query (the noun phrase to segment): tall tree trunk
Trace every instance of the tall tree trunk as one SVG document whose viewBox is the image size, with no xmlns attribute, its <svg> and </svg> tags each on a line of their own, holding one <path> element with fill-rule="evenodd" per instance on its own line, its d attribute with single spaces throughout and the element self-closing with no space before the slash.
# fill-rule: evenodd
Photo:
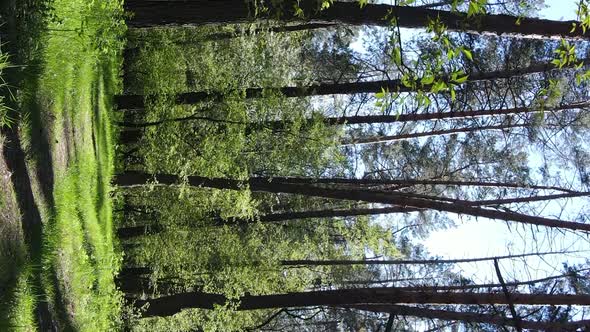
<svg viewBox="0 0 590 332">
<path fill-rule="evenodd" d="M 141 129 L 135 128 L 126 128 L 126 130 L 122 130 L 120 134 L 118 142 L 119 144 L 128 145 L 134 144 L 138 142 L 142 135 L 143 134 Z"/>
<path fill-rule="evenodd" d="M 423 85 L 416 87 L 409 87 L 404 85 L 400 79 L 389 80 L 369 81 L 346 83 L 331 83 L 315 84 L 307 86 L 268 87 L 264 88 L 260 87 L 251 87 L 243 90 L 215 91 L 207 91 L 189 92 L 177 94 L 173 99 L 176 104 L 194 104 L 206 101 L 217 101 L 221 100 L 226 96 L 243 91 L 245 99 L 259 98 L 265 95 L 265 93 L 274 93 L 281 94 L 286 97 L 299 97 L 344 94 L 375 93 L 383 91 L 400 92 L 430 91 L 433 85 Z M 491 80 L 504 79 L 529 74 L 543 72 L 557 68 L 554 64 L 546 62 L 536 63 L 524 68 L 502 70 L 487 72 L 473 73 L 469 75 L 467 82 L 474 82 L 486 80 Z M 144 100 L 147 97 L 143 95 L 117 95 L 114 99 L 118 109 L 141 109 L 145 107 Z M 590 59 L 585 59 L 583 63 L 590 63 Z M 449 81 L 449 78 L 443 78 L 444 80 Z"/>
<path fill-rule="evenodd" d="M 135 294 L 148 293 L 153 290 L 153 287 L 151 286 L 149 278 L 143 277 L 135 277 L 127 276 L 123 278 L 117 278 L 116 283 L 120 291 L 124 292 L 126 294 Z"/>
<path fill-rule="evenodd" d="M 253 191 L 276 193 L 284 193 L 326 198 L 386 204 L 421 209 L 427 209 L 499 220 L 520 222 L 526 224 L 585 231 L 590 233 L 590 224 L 538 217 L 512 212 L 493 210 L 470 206 L 463 204 L 458 204 L 411 197 L 394 192 L 386 193 L 360 189 L 340 189 L 320 187 L 311 185 L 280 182 L 273 178 L 261 177 L 255 177 L 244 181 L 224 178 L 208 178 L 196 176 L 189 176 L 186 180 L 192 186 L 222 189 L 239 190 L 248 187 Z M 180 176 L 168 174 L 151 174 L 130 171 L 116 176 L 114 183 L 120 186 L 140 186 L 148 184 L 154 180 L 163 185 L 173 185 L 181 182 Z"/>
<path fill-rule="evenodd" d="M 461 293 L 453 292 L 411 291 L 390 287 L 388 288 L 366 288 L 314 291 L 295 293 L 256 296 L 248 295 L 241 297 L 237 310 L 273 309 L 278 308 L 320 306 L 337 306 L 371 304 L 458 304 L 471 305 L 508 304 L 505 295 L 500 293 L 479 293 L 469 292 Z M 224 295 L 196 292 L 188 292 L 152 299 L 135 301 L 136 307 L 140 308 L 146 304 L 150 306 L 142 313 L 143 317 L 158 316 L 171 316 L 183 309 L 190 308 L 213 309 L 214 305 L 222 305 L 228 302 Z M 590 305 L 590 295 L 568 295 L 511 293 L 510 300 L 517 305 Z"/>
<path fill-rule="evenodd" d="M 451 203 L 467 206 L 478 206 L 482 207 L 487 206 L 497 206 L 518 203 L 525 203 L 545 201 L 567 198 L 585 197 L 590 196 L 590 192 L 565 193 L 549 195 L 541 195 L 525 197 L 505 198 L 500 199 L 482 200 L 473 201 L 460 199 L 435 196 L 423 194 L 401 192 L 395 194 L 397 195 L 414 198 L 418 198 L 436 201 L 450 202 Z"/>
<path fill-rule="evenodd" d="M 532 256 L 561 255 L 572 252 L 539 252 L 537 253 L 530 253 L 511 255 L 484 257 L 456 259 L 405 259 L 383 260 L 284 260 L 279 262 L 280 265 L 289 267 L 293 266 L 297 267 L 310 266 L 335 266 L 358 265 L 428 265 L 447 264 L 470 263 L 529 257 Z M 153 273 L 152 269 L 148 267 L 126 267 L 121 270 L 120 276 L 131 276 L 135 278 L 145 275 Z M 454 290 L 493 287 L 498 287 L 500 284 L 486 284 L 484 285 L 446 286 L 432 286 L 430 290 Z M 531 284 L 565 277 L 568 275 L 560 275 L 524 282 L 516 282 L 508 283 L 505 285 L 512 286 Z M 429 286 L 417 286 L 415 287 L 402 287 L 407 290 L 430 289 Z M 256 262 L 252 264 L 258 264 L 262 262 Z"/>
<path fill-rule="evenodd" d="M 367 4 L 361 9 L 357 2 L 333 2 L 328 9 L 318 11 L 319 0 L 284 0 L 279 3 L 279 7 L 273 7 L 274 2 L 266 1 L 269 11 L 258 11 L 258 17 L 252 16 L 256 11 L 253 2 L 240 0 L 216 0 L 166 1 L 144 0 L 127 0 L 124 8 L 134 14 L 127 22 L 130 27 L 146 27 L 173 24 L 225 24 L 251 22 L 256 19 L 278 19 L 284 21 L 313 21 L 359 25 L 391 26 L 391 20 L 386 18 L 394 16 L 398 26 L 408 28 L 426 27 L 431 20 L 438 18 L 449 30 L 476 33 L 490 33 L 500 35 L 512 34 L 526 37 L 553 36 L 575 38 L 586 37 L 580 27 L 571 32 L 574 21 L 556 21 L 532 18 L 525 18 L 507 15 L 477 15 L 469 19 L 465 13 L 443 11 L 417 7 L 379 4 Z M 304 11 L 305 18 L 295 15 L 297 6 Z"/>
<path fill-rule="evenodd" d="M 360 305 L 342 306 L 345 308 L 351 308 L 366 311 L 385 313 L 389 313 L 401 316 L 411 316 L 426 319 L 435 319 L 451 321 L 460 321 L 468 323 L 482 323 L 503 326 L 518 326 L 522 328 L 544 331 L 576 331 L 578 328 L 590 325 L 590 320 L 569 322 L 548 322 L 534 321 L 519 319 L 517 325 L 512 318 L 507 318 L 500 315 L 494 315 L 482 313 L 470 312 L 463 312 L 425 308 L 412 306 L 390 305 L 384 305 L 364 304 Z"/>
<path fill-rule="evenodd" d="M 280 222 L 290 220 L 316 218 L 326 218 L 343 217 L 386 214 L 397 213 L 407 213 L 417 211 L 418 209 L 405 208 L 394 206 L 393 207 L 371 208 L 332 209 L 318 210 L 307 211 L 274 213 L 261 216 L 260 221 L 265 223 L 274 222 Z"/>
<path fill-rule="evenodd" d="M 471 201 L 467 200 L 428 195 L 423 194 L 400 192 L 390 192 L 393 194 L 409 197 L 420 198 L 436 201 L 443 201 L 460 204 L 467 206 L 495 206 L 508 204 L 537 202 L 568 198 L 585 197 L 590 196 L 590 192 L 576 192 L 570 191 L 564 193 L 548 195 L 540 195 L 524 197 L 503 198 L 497 199 Z M 379 184 L 386 185 L 397 182 L 396 180 L 350 179 L 345 179 L 341 178 L 333 179 L 326 178 L 322 179 L 298 178 L 292 177 L 275 177 L 274 179 L 282 182 L 304 184 L 316 184 L 320 183 L 331 184 L 359 185 L 364 186 L 364 189 L 370 189 L 375 190 L 375 187 L 371 187 Z M 386 193 L 388 191 L 379 191 Z"/>
<path fill-rule="evenodd" d="M 325 117 L 322 121 L 327 125 L 346 125 L 367 124 L 390 123 L 396 123 L 437 120 L 473 118 L 487 116 L 496 116 L 547 112 L 573 110 L 571 109 L 581 109 L 590 107 L 590 102 L 587 101 L 583 102 L 576 102 L 569 104 L 546 108 L 519 107 L 500 109 L 489 109 L 469 111 L 454 111 L 431 113 L 401 114 L 395 115 L 373 115 L 355 116 L 333 117 Z M 255 130 L 259 128 L 268 128 L 277 131 L 283 130 L 289 123 L 286 121 L 269 121 L 257 123 L 248 124 L 247 132 Z"/>
<path fill-rule="evenodd" d="M 544 112 L 554 112 L 571 110 L 576 109 L 582 109 L 590 107 L 590 102 L 577 102 L 548 108 L 519 107 L 502 109 L 489 109 L 470 111 L 454 111 L 431 113 L 424 113 L 389 115 L 373 115 L 334 117 L 325 117 L 320 120 L 327 126 L 340 125 L 355 125 L 368 124 L 391 123 L 398 123 L 424 121 L 456 119 L 473 118 L 487 116 L 499 116 L 531 113 L 536 114 Z M 117 123 L 121 126 L 132 128 L 139 128 L 157 126 L 166 123 L 192 121 L 208 121 L 236 125 L 242 125 L 246 127 L 246 135 L 262 129 L 270 129 L 277 132 L 282 131 L 291 124 L 289 121 L 282 120 L 259 122 L 239 122 L 208 117 L 196 113 L 183 117 L 166 119 L 144 123 L 122 122 Z M 313 124 L 316 119 L 308 119 L 309 125 Z"/>
<path fill-rule="evenodd" d="M 338 178 L 312 178 L 290 177 L 273 177 L 273 179 L 283 182 L 305 184 L 340 184 L 364 186 L 373 186 L 396 185 L 404 188 L 419 185 L 463 186 L 484 187 L 512 188 L 521 189 L 554 190 L 569 193 L 580 193 L 579 191 L 553 186 L 547 186 L 521 183 L 497 182 L 475 181 L 449 180 L 427 179 L 360 179 Z"/>
<path fill-rule="evenodd" d="M 435 130 L 424 132 L 411 133 L 391 135 L 381 136 L 372 136 L 353 138 L 345 139 L 340 143 L 344 146 L 349 145 L 359 145 L 366 144 L 385 143 L 398 141 L 402 141 L 414 138 L 438 136 L 470 132 L 494 130 L 505 130 L 511 128 L 519 128 L 528 127 L 530 124 L 507 124 L 503 125 L 496 125 L 473 127 L 456 128 L 440 130 Z"/>
<path fill-rule="evenodd" d="M 586 192 L 581 192 L 577 193 L 568 193 L 549 195 L 541 195 L 526 197 L 509 198 L 501 199 L 484 200 L 472 201 L 464 201 L 468 204 L 474 206 L 491 206 L 508 204 L 519 203 L 525 203 L 554 200 L 566 198 L 585 197 L 590 196 L 590 193 Z"/>
<path fill-rule="evenodd" d="M 418 209 L 413 209 L 393 206 L 395 207 L 371 208 L 333 209 L 318 210 L 294 212 L 290 212 L 272 213 L 263 215 L 258 218 L 251 219 L 231 218 L 227 220 L 219 218 L 216 220 L 215 225 L 219 226 L 237 224 L 243 224 L 254 223 L 258 221 L 265 223 L 270 223 L 313 218 L 324 218 L 347 217 L 369 215 L 389 214 L 394 213 L 408 213 L 418 211 Z M 156 225 L 142 225 L 144 226 L 123 227 L 118 229 L 118 235 L 120 239 L 126 239 L 139 236 L 156 234 L 164 229 L 160 226 Z"/>
<path fill-rule="evenodd" d="M 418 291 L 420 290 L 443 291 L 453 291 L 462 290 L 460 291 L 483 289 L 500 288 L 505 286 L 509 287 L 528 286 L 559 279 L 564 279 L 572 276 L 572 273 L 566 273 L 564 274 L 551 276 L 543 278 L 523 281 L 515 281 L 500 283 L 479 284 L 438 286 L 429 286 L 425 285 L 421 286 L 408 286 L 398 287 L 407 290 Z M 397 280 L 392 278 L 390 282 L 411 281 L 412 277 L 405 280 L 401 279 Z M 366 283 L 377 284 L 380 282 L 374 281 L 369 281 Z M 590 270 L 588 269 L 581 269 L 576 271 L 578 272 Z M 346 283 L 349 284 L 363 284 L 356 281 L 356 283 Z M 427 278 L 413 278 L 415 279 L 422 280 Z M 381 284 L 388 282 L 386 279 Z"/>
<path fill-rule="evenodd" d="M 331 266 L 354 265 L 427 265 L 446 264 L 469 263 L 485 261 L 492 261 L 496 260 L 520 258 L 532 256 L 539 256 L 557 254 L 562 255 L 564 252 L 540 252 L 536 253 L 531 253 L 512 255 L 473 258 L 453 259 L 431 259 L 423 260 L 417 259 L 406 260 L 402 259 L 386 260 L 286 260 L 279 262 L 283 266 Z"/>
</svg>

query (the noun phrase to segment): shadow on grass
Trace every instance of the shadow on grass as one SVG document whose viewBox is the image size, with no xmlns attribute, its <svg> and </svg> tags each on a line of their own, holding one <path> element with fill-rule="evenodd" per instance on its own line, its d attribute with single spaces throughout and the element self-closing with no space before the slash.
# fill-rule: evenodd
<svg viewBox="0 0 590 332">
<path fill-rule="evenodd" d="M 25 241 L 28 247 L 33 273 L 30 281 L 33 287 L 36 292 L 37 302 L 35 313 L 39 329 L 43 331 L 57 331 L 57 324 L 53 316 L 50 311 L 47 296 L 44 291 L 42 280 L 42 257 L 43 235 L 43 225 L 39 209 L 34 197 L 30 178 L 27 172 L 27 168 L 25 156 L 18 133 L 15 129 L 4 129 L 3 134 L 6 138 L 6 142 L 4 148 L 4 157 L 8 169 L 12 174 L 11 180 L 14 188 L 22 218 L 22 228 L 24 233 Z M 48 168 L 50 172 L 52 168 Z"/>
<path fill-rule="evenodd" d="M 12 119 L 12 126 L 0 129 L 5 138 L 3 152 L 3 156 L 8 170 L 11 174 L 11 179 L 21 216 L 21 220 L 25 243 L 28 248 L 31 272 L 28 282 L 35 293 L 36 305 L 34 312 L 39 331 L 62 331 L 73 330 L 71 323 L 63 311 L 59 310 L 59 322 L 54 309 L 50 307 L 48 296 L 43 285 L 44 226 L 41 215 L 39 203 L 35 198 L 33 184 L 27 170 L 27 156 L 34 160 L 34 174 L 39 183 L 39 193 L 46 206 L 51 210 L 54 206 L 53 192 L 54 178 L 47 120 L 42 118 L 41 108 L 33 95 L 24 95 L 21 101 L 14 100 L 14 92 L 18 89 L 25 87 L 24 91 L 36 91 L 38 86 L 38 78 L 42 68 L 42 64 L 39 59 L 39 37 L 45 26 L 43 16 L 49 5 L 49 1 L 9 0 L 0 7 L 0 14 L 8 21 L 0 27 L 0 32 L 4 38 L 1 48 L 10 55 L 10 61 L 14 67 L 7 69 L 3 78 L 11 89 L 2 91 L 7 105 L 10 109 L 8 116 Z M 30 149 L 26 154 L 20 129 L 24 120 L 30 132 L 28 145 Z M 57 280 L 53 280 L 56 298 L 60 298 Z M 28 31 L 23 35 L 22 31 Z"/>
<path fill-rule="evenodd" d="M 27 265 L 27 249 L 25 246 L 22 231 L 21 218 L 11 180 L 11 174 L 7 167 L 3 158 L 0 158 L 0 330 L 7 330 L 13 327 L 12 324 L 18 324 L 24 326 L 31 326 L 32 322 L 28 321 L 30 312 L 27 312 L 19 307 L 18 303 L 23 301 L 22 297 L 26 296 L 23 289 L 18 288 L 20 283 L 29 278 L 30 269 Z M 0 143 L 3 147 L 6 139 L 0 134 Z"/>
</svg>

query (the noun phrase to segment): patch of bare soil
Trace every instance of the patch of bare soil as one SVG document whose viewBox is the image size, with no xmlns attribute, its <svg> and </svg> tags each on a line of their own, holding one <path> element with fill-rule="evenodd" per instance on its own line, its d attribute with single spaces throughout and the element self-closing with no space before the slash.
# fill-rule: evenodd
<svg viewBox="0 0 590 332">
<path fill-rule="evenodd" d="M 21 217 L 11 179 L 11 173 L 8 169 L 4 159 L 0 157 L 0 295 L 5 294 L 8 290 L 3 288 L 12 284 L 18 273 L 17 268 L 20 262 L 24 262 L 26 255 L 26 247 L 24 241 L 24 236 L 21 225 Z M 0 152 L 3 147 L 5 139 L 0 134 Z"/>
</svg>

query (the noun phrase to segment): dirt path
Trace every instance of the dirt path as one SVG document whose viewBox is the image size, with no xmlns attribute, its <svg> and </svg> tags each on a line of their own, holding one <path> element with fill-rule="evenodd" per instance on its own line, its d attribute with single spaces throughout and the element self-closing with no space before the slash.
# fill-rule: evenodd
<svg viewBox="0 0 590 332">
<path fill-rule="evenodd" d="M 58 331 L 57 323 L 50 310 L 49 306 L 42 282 L 42 273 L 41 268 L 42 264 L 43 226 L 39 209 L 34 197 L 30 179 L 27 170 L 25 155 L 23 151 L 18 133 L 14 130 L 9 129 L 1 131 L 6 139 L 3 149 L 3 156 L 6 163 L 7 169 L 11 174 L 11 180 L 16 196 L 21 215 L 21 219 L 25 242 L 28 248 L 32 266 L 33 266 L 33 276 L 31 282 L 32 286 L 37 292 L 37 304 L 35 312 L 38 325 L 40 331 Z"/>
<path fill-rule="evenodd" d="M 15 91 L 6 91 L 2 91 L 5 97 L 5 102 L 11 109 L 8 115 L 13 119 L 13 126 L 1 128 L 0 132 L 4 138 L 2 149 L 2 155 L 6 167 L 5 172 L 10 175 L 10 179 L 16 198 L 21 217 L 21 225 L 33 272 L 30 283 L 35 292 L 36 300 L 35 317 L 39 331 L 61 331 L 68 327 L 59 326 L 53 310 L 50 305 L 42 283 L 42 266 L 43 230 L 44 226 L 40 210 L 39 202 L 35 198 L 33 183 L 29 173 L 29 167 L 18 128 L 20 124 L 22 113 L 19 109 L 20 105 L 14 99 Z M 40 130 L 31 137 L 31 147 L 39 153 L 36 155 L 35 180 L 46 204 L 53 207 L 53 168 L 51 164 L 48 136 L 46 131 Z M 18 35 L 16 8 L 16 0 L 8 0 L 1 9 L 7 24 L 3 27 L 4 37 L 9 39 L 3 41 L 3 49 L 11 55 L 10 61 L 14 64 L 26 64 L 25 59 L 21 58 L 18 47 Z M 20 68 L 10 68 L 4 72 L 4 79 L 11 87 L 20 87 L 23 78 L 23 74 Z"/>
</svg>

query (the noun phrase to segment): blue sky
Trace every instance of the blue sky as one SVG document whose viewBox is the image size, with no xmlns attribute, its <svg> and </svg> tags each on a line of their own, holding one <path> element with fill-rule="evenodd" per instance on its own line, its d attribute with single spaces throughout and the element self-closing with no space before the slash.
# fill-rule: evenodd
<svg viewBox="0 0 590 332">
<path fill-rule="evenodd" d="M 421 242 L 431 253 L 445 258 L 480 257 L 533 252 L 566 250 L 570 251 L 589 251 L 588 240 L 572 234 L 549 230 L 545 228 L 534 229 L 528 226 L 524 227 L 515 223 L 508 225 L 501 221 L 482 218 L 477 220 L 471 217 L 451 216 L 456 223 L 458 227 L 432 233 L 431 236 Z M 506 280 L 528 280 L 561 274 L 562 263 L 566 261 L 573 263 L 580 263 L 589 257 L 587 252 L 573 254 L 538 257 L 528 257 L 524 260 L 516 261 L 500 261 L 501 269 Z M 577 2 L 573 0 L 550 0 L 545 2 L 546 7 L 538 13 L 539 17 L 555 20 L 572 20 L 576 19 Z M 492 262 L 483 262 L 458 265 L 458 269 L 478 282 L 485 282 L 497 280 Z M 363 36 L 362 32 L 357 42 L 353 43 L 352 48 L 359 52 L 366 52 L 363 46 Z M 401 29 L 402 37 L 410 38 L 418 30 L 406 29 Z M 576 206 L 576 200 L 568 207 L 578 211 L 582 206 Z M 559 211 L 554 206 L 552 210 Z"/>
<path fill-rule="evenodd" d="M 555 20 L 574 20 L 576 17 L 577 1 L 567 0 L 546 0 L 545 3 L 547 7 L 541 11 L 539 16 L 545 18 Z"/>
<path fill-rule="evenodd" d="M 509 229 L 506 224 L 500 221 L 480 219 L 476 221 L 471 218 L 456 218 L 459 227 L 433 233 L 428 239 L 422 242 L 431 253 L 447 257 L 477 257 L 499 255 L 510 253 L 518 253 L 564 249 L 571 250 L 588 250 L 588 240 L 572 235 L 541 229 L 537 232 L 528 227 L 516 226 L 513 223 Z M 566 260 L 570 262 L 581 262 L 588 257 L 588 252 L 569 255 L 555 256 L 540 258 L 534 257 L 518 262 L 504 262 L 503 269 L 509 276 L 511 272 L 514 278 L 525 279 L 533 279 L 555 274 L 560 274 L 561 263 Z M 576 1 L 568 0 L 550 0 L 546 2 L 546 7 L 539 13 L 540 17 L 555 20 L 572 20 L 576 18 Z M 463 265 L 459 267 L 467 274 L 471 274 L 482 281 L 486 279 L 494 278 L 493 267 L 492 263 L 486 262 L 475 264 Z"/>
</svg>

